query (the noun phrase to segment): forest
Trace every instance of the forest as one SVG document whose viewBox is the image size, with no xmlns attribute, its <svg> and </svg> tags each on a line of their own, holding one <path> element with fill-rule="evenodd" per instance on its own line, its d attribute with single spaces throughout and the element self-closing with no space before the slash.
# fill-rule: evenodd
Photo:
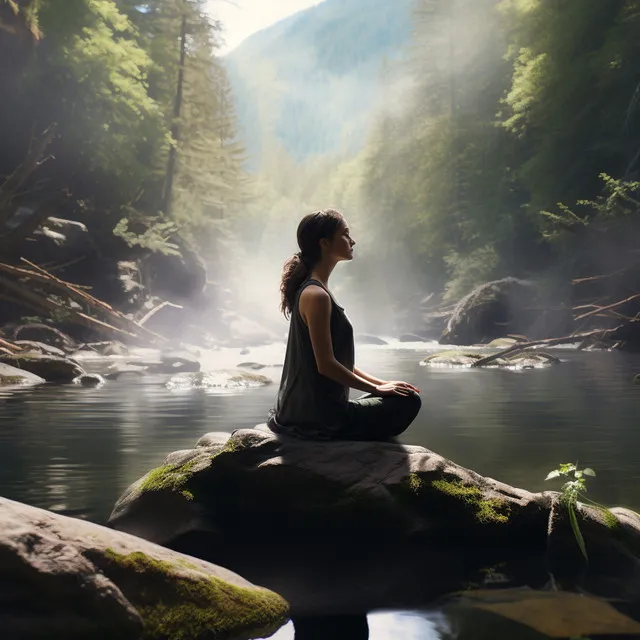
<svg viewBox="0 0 640 640">
<path fill-rule="evenodd" d="M 308 209 L 337 206 L 345 210 L 360 238 L 359 257 L 346 282 L 365 299 L 376 290 L 390 309 L 399 310 L 427 296 L 444 306 L 453 304 L 480 283 L 508 276 L 536 280 L 554 298 L 610 323 L 637 315 L 638 250 L 640 134 L 639 0 L 612 0 L 606 3 L 556 2 L 549 0 L 416 0 L 413 9 L 413 33 L 401 56 L 383 65 L 379 80 L 388 91 L 359 153 L 314 155 L 298 162 L 276 141 L 263 141 L 259 171 L 249 173 L 242 132 L 237 132 L 234 98 L 222 58 L 216 55 L 222 32 L 203 0 L 154 0 L 143 5 L 127 0 L 1 0 L 0 7 L 0 80 L 5 98 L 0 105 L 0 177 L 0 245 L 4 263 L 41 256 L 25 241 L 49 216 L 85 223 L 99 259 L 60 269 L 61 275 L 85 285 L 104 278 L 105 256 L 112 262 L 140 258 L 150 264 L 146 280 L 153 280 L 159 254 L 206 266 L 206 281 L 224 281 L 252 251 L 290 231 L 291 222 Z M 155 288 L 180 301 L 192 289 L 179 279 L 173 288 L 157 275 Z M 95 284 L 96 293 L 110 298 L 111 288 Z"/>
<path fill-rule="evenodd" d="M 507 276 L 537 280 L 554 299 L 593 311 L 635 295 L 638 272 L 638 175 L 640 156 L 640 69 L 637 34 L 640 27 L 640 1 L 620 0 L 605 3 L 555 2 L 548 0 L 416 0 L 413 10 L 413 36 L 400 61 L 385 66 L 380 80 L 389 88 L 384 104 L 380 106 L 366 144 L 357 157 L 314 157 L 295 169 L 296 181 L 286 178 L 291 170 L 284 161 L 265 171 L 267 183 L 285 185 L 273 213 L 301 202 L 310 207 L 329 201 L 343 208 L 353 218 L 364 256 L 353 268 L 354 289 L 385 294 L 391 306 L 403 305 L 413 289 L 423 295 L 442 292 L 444 303 L 454 303 L 480 283 Z M 638 310 L 636 297 L 628 306 L 597 315 L 604 324 L 635 315 Z"/>
</svg>

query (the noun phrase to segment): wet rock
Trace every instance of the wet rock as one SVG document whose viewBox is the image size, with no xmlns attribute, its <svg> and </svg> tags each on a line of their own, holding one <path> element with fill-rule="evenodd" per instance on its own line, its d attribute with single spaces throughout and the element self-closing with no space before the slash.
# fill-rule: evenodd
<svg viewBox="0 0 640 640">
<path fill-rule="evenodd" d="M 177 373 L 181 372 L 190 373 L 196 373 L 200 371 L 201 367 L 200 363 L 194 355 L 185 351 L 176 351 L 172 352 L 165 352 L 161 354 L 161 364 L 163 368 L 163 372 L 172 373 Z"/>
<path fill-rule="evenodd" d="M 171 378 L 167 383 L 167 388 L 172 389 L 211 389 L 230 390 L 243 389 L 264 386 L 273 383 L 271 379 L 263 375 L 246 371 L 236 370 L 220 370 L 214 371 L 199 372 L 192 374 L 179 374 Z"/>
<path fill-rule="evenodd" d="M 115 528 L 209 560 L 223 545 L 225 557 L 236 568 L 250 552 L 258 522 L 261 539 L 273 553 L 277 545 L 287 553 L 276 553 L 278 571 L 260 549 L 249 563 L 265 562 L 265 574 L 282 586 L 278 589 L 297 609 L 316 606 L 318 596 L 338 598 L 336 576 L 348 566 L 367 572 L 367 593 L 386 593 L 395 599 L 416 596 L 410 584 L 415 578 L 421 602 L 468 588 L 469 584 L 485 584 L 486 567 L 499 567 L 501 587 L 508 588 L 525 584 L 543 585 L 551 574 L 562 588 L 575 589 L 600 597 L 615 598 L 640 606 L 640 516 L 623 508 L 605 510 L 578 504 L 578 519 L 589 555 L 589 563 L 583 560 L 559 493 L 532 493 L 477 474 L 421 447 L 369 442 L 315 442 L 281 438 L 255 429 L 236 431 L 223 445 L 205 436 L 192 451 L 183 451 L 130 486 L 117 502 L 108 522 Z M 299 580 L 298 560 L 313 563 L 316 554 L 323 554 L 315 569 L 313 584 Z M 331 593 L 315 593 L 318 572 L 327 572 L 332 561 Z M 237 543 L 240 554 L 233 558 L 225 544 Z M 374 553 L 383 544 L 394 550 L 393 554 Z M 311 556 L 296 550 L 302 539 Z"/>
<path fill-rule="evenodd" d="M 424 337 L 413 333 L 405 333 L 399 336 L 399 341 L 404 343 L 409 342 L 424 342 L 428 340 Z"/>
<path fill-rule="evenodd" d="M 77 345 L 73 339 L 59 330 L 46 324 L 36 323 L 25 324 L 14 328 L 12 337 L 14 341 L 19 340 L 24 340 L 37 342 L 55 347 L 67 353 L 77 349 Z"/>
<path fill-rule="evenodd" d="M 38 342 L 29 340 L 18 340 L 13 343 L 27 351 L 47 355 L 51 355 L 59 357 L 65 357 L 65 353 L 63 350 L 53 346 Z"/>
<path fill-rule="evenodd" d="M 89 350 L 103 356 L 125 356 L 129 355 L 129 347 L 118 341 L 105 341 L 101 342 L 94 342 L 83 345 L 83 349 Z"/>
<path fill-rule="evenodd" d="M 95 387 L 102 386 L 106 381 L 104 377 L 98 374 L 94 373 L 88 374 L 83 374 L 74 379 L 72 382 L 81 386 L 86 387 Z"/>
<path fill-rule="evenodd" d="M 0 608 L 0 626 L 4 637 L 25 640 L 49 638 L 112 640 L 137 640 L 143 635 L 150 640 L 163 640 L 188 634 L 192 640 L 203 640 L 214 637 L 258 638 L 273 634 L 287 619 L 288 605 L 280 596 L 254 585 L 228 570 L 86 521 L 73 519 L 5 499 L 0 497 L 0 583 L 11 586 L 11 606 Z"/>
<path fill-rule="evenodd" d="M 540 351 L 529 350 L 525 350 L 517 353 L 508 354 L 503 357 L 495 359 L 485 366 L 490 367 L 517 368 L 541 368 L 562 362 L 554 356 Z M 486 353 L 470 352 L 452 350 L 454 351 L 446 351 L 430 355 L 423 359 L 422 364 L 428 366 L 465 367 L 470 367 L 487 355 Z"/>
<path fill-rule="evenodd" d="M 264 368 L 266 368 L 267 365 L 262 364 L 254 362 L 242 362 L 237 365 L 238 368 L 256 370 L 260 370 Z"/>
<path fill-rule="evenodd" d="M 144 366 L 120 363 L 115 363 L 109 367 L 104 376 L 107 380 L 117 380 L 125 376 L 132 376 L 139 377 L 148 373 L 148 368 Z"/>
<path fill-rule="evenodd" d="M 389 343 L 383 339 L 373 335 L 367 334 L 356 334 L 354 339 L 356 344 L 369 345 L 386 345 Z"/>
<path fill-rule="evenodd" d="M 525 335 L 532 339 L 567 335 L 571 332 L 573 320 L 570 309 L 546 300 L 537 285 L 531 282 L 509 277 L 486 283 L 476 288 L 457 304 L 440 339 L 441 344 L 469 345 L 487 342 L 511 334 Z"/>
<path fill-rule="evenodd" d="M 81 366 L 76 362 L 71 359 L 34 353 L 8 355 L 0 354 L 0 362 L 4 363 L 25 371 L 30 372 L 44 379 L 48 382 L 65 383 L 70 383 L 77 377 L 85 373 Z"/>
<path fill-rule="evenodd" d="M 175 237 L 172 242 L 177 245 L 180 255 L 168 255 L 158 252 L 152 252 L 142 261 L 141 266 L 144 281 L 148 283 L 150 293 L 163 299 L 183 301 L 195 298 L 202 294 L 207 283 L 207 271 L 205 263 L 199 255 L 182 240 Z"/>
<path fill-rule="evenodd" d="M 521 341 L 517 339 L 513 338 L 506 337 L 504 338 L 498 338 L 491 341 L 486 346 L 490 348 L 505 349 L 515 345 L 516 344 Z"/>
<path fill-rule="evenodd" d="M 47 382 L 43 378 L 22 369 L 19 369 L 4 363 L 0 362 L 0 387 L 30 385 L 35 385 Z"/>
</svg>

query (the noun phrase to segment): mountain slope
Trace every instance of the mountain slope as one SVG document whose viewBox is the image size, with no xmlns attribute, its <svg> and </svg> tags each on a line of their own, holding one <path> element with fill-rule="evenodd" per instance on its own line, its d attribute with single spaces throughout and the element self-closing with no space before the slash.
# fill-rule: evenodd
<svg viewBox="0 0 640 640">
<path fill-rule="evenodd" d="M 381 95 L 380 79 L 385 60 L 397 59 L 410 37 L 412 0 L 327 0 L 320 4 L 300 12 L 250 37 L 224 59 L 235 96 L 240 132 L 251 158 L 250 165 L 255 169 L 274 147 L 282 146 L 296 161 L 315 154 L 358 151 L 363 142 L 372 112 Z"/>
</svg>

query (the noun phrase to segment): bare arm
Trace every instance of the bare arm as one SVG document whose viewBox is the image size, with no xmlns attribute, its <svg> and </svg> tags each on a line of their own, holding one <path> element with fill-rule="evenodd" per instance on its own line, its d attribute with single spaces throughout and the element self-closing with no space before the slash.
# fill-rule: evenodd
<svg viewBox="0 0 640 640">
<path fill-rule="evenodd" d="M 370 393 L 375 393 L 377 385 L 356 373 L 350 371 L 335 359 L 331 337 L 330 328 L 331 300 L 327 292 L 318 286 L 310 285 L 301 294 L 299 306 L 300 312 L 308 327 L 317 368 L 320 374 L 342 385 Z"/>
<path fill-rule="evenodd" d="M 376 377 L 366 373 L 354 366 L 354 374 L 363 379 L 377 386 L 385 383 L 385 381 L 377 378 Z"/>
</svg>

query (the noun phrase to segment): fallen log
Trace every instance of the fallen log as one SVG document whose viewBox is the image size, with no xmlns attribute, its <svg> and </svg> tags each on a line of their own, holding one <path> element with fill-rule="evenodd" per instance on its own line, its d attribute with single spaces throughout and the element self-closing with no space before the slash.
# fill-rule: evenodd
<svg viewBox="0 0 640 640">
<path fill-rule="evenodd" d="M 597 337 L 604 340 L 608 337 L 614 337 L 617 331 L 619 333 L 629 328 L 629 325 L 637 325 L 637 328 L 640 332 L 640 321 L 635 320 L 611 329 L 599 329 L 578 333 L 572 335 L 559 338 L 551 338 L 519 343 L 493 354 L 489 355 L 478 360 L 471 365 L 472 368 L 481 367 L 507 355 L 520 352 L 538 346 L 552 346 L 560 344 L 571 344 L 577 342 L 581 342 L 588 338 Z"/>
<path fill-rule="evenodd" d="M 59 292 L 63 292 L 69 298 L 89 309 L 98 315 L 102 314 L 105 318 L 99 320 L 53 301 L 47 297 L 31 291 L 23 286 L 19 287 L 6 278 L 0 277 L 0 282 L 4 283 L 13 293 L 12 300 L 38 312 L 43 311 L 63 311 L 68 315 L 70 320 L 85 326 L 91 321 L 99 332 L 104 336 L 104 329 L 117 333 L 120 339 L 124 336 L 148 343 L 165 343 L 167 339 L 128 317 L 108 304 L 96 298 L 76 285 L 67 282 L 49 273 L 34 263 L 22 258 L 21 260 L 31 269 L 0 263 L 0 271 L 4 272 L 22 280 L 31 280 Z"/>
<path fill-rule="evenodd" d="M 22 351 L 21 347 L 1 338 L 0 339 L 0 347 L 5 351 L 13 353 L 18 353 Z"/>
<path fill-rule="evenodd" d="M 138 339 L 137 335 L 113 326 L 70 308 L 53 301 L 42 295 L 36 293 L 18 285 L 4 277 L 0 276 L 0 286 L 3 286 L 12 291 L 16 297 L 18 303 L 22 303 L 21 299 L 25 299 L 29 303 L 29 307 L 42 311 L 46 313 L 51 312 L 64 313 L 67 321 L 92 329 L 101 335 L 106 335 L 112 338 L 122 339 L 124 337 Z"/>
</svg>

